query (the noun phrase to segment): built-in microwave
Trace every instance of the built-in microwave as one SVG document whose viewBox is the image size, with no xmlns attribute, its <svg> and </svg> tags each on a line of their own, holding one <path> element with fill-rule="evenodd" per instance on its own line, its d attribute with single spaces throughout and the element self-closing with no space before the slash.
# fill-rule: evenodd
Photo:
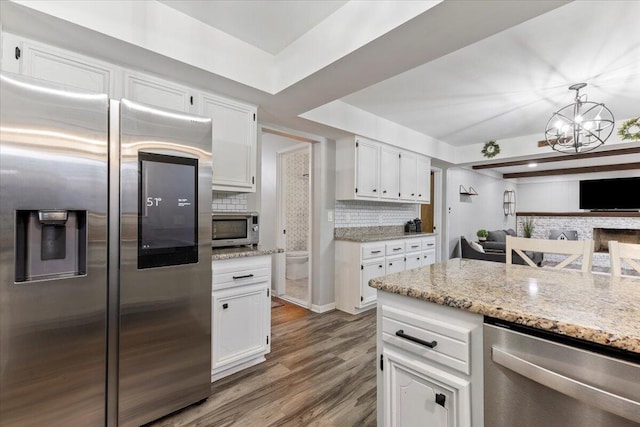
<svg viewBox="0 0 640 427">
<path fill-rule="evenodd" d="M 257 245 L 259 242 L 259 214 L 256 212 L 212 212 L 212 247 L 240 246 Z"/>
</svg>

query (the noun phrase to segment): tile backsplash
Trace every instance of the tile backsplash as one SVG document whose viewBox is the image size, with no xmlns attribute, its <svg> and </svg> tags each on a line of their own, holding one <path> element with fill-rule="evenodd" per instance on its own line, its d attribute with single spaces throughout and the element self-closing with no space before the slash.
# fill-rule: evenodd
<svg viewBox="0 0 640 427">
<path fill-rule="evenodd" d="M 308 250 L 307 243 L 309 231 L 309 149 L 287 153 L 283 158 L 284 175 L 285 179 L 284 188 L 284 194 L 286 214 L 286 250 L 291 251 Z"/>
<path fill-rule="evenodd" d="M 231 211 L 246 212 L 248 204 L 247 199 L 247 193 L 234 193 L 228 192 L 212 191 L 212 211 Z"/>
<path fill-rule="evenodd" d="M 384 202 L 349 201 L 336 201 L 335 208 L 335 228 L 348 227 L 362 227 L 381 226 L 403 225 L 408 221 L 414 219 L 419 216 L 419 205 L 415 204 L 390 203 Z"/>
</svg>

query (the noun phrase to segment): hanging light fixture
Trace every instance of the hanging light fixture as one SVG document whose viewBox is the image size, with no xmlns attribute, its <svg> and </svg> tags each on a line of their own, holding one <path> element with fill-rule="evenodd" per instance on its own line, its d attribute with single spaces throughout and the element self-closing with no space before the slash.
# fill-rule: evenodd
<svg viewBox="0 0 640 427">
<path fill-rule="evenodd" d="M 593 150 L 603 144 L 610 136 L 614 127 L 614 118 L 610 110 L 602 103 L 587 102 L 587 94 L 580 95 L 579 90 L 587 86 L 586 82 L 570 85 L 569 90 L 576 90 L 575 102 L 564 107 L 554 113 L 547 123 L 545 133 L 546 140 L 553 150 L 565 153 L 581 153 Z"/>
</svg>

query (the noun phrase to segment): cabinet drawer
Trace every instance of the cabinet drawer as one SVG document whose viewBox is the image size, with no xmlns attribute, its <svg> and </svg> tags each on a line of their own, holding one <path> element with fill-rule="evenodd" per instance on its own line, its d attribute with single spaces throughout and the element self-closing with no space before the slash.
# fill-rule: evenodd
<svg viewBox="0 0 640 427">
<path fill-rule="evenodd" d="M 245 259 L 216 261 L 212 261 L 212 284 L 214 290 L 231 286 L 246 285 L 270 280 L 270 258 L 263 259 L 253 258 L 243 258 Z"/>
<path fill-rule="evenodd" d="M 362 245 L 362 260 L 367 259 L 381 257 L 385 256 L 385 246 L 386 245 L 383 243 L 372 245 Z"/>
<path fill-rule="evenodd" d="M 405 256 L 405 270 L 409 270 L 420 267 L 423 265 L 422 258 L 422 253 L 420 252 L 415 252 L 411 253 L 407 253 Z"/>
<path fill-rule="evenodd" d="M 387 256 L 391 256 L 395 255 L 404 254 L 405 248 L 405 243 L 402 241 L 394 241 L 392 242 L 387 242 L 385 246 L 386 248 L 386 252 L 385 252 Z"/>
<path fill-rule="evenodd" d="M 434 361 L 466 374 L 470 375 L 470 348 L 471 330 L 442 322 L 428 317 L 406 312 L 390 307 L 382 306 L 382 338 L 384 343 L 396 346 L 425 360 Z M 432 349 L 425 344 L 436 342 Z M 421 343 L 414 340 L 423 341 Z"/>
<path fill-rule="evenodd" d="M 411 239 L 413 240 L 407 240 L 405 243 L 405 253 L 414 252 L 418 251 L 417 252 L 421 251 L 422 247 L 422 243 L 421 241 L 416 239 L 415 240 Z"/>
<path fill-rule="evenodd" d="M 434 235 L 433 237 L 429 237 L 422 239 L 422 250 L 424 251 L 431 250 L 435 250 L 436 246 L 436 240 Z"/>
</svg>

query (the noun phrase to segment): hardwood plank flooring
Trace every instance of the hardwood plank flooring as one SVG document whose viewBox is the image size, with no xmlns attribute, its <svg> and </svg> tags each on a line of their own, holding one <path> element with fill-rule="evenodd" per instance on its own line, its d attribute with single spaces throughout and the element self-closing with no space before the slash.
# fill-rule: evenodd
<svg viewBox="0 0 640 427">
<path fill-rule="evenodd" d="M 285 426 L 289 427 L 308 426 L 346 427 L 376 426 L 376 386 L 375 309 L 356 316 L 336 310 L 327 313 L 317 314 L 282 300 L 284 306 L 272 308 L 272 347 L 264 362 L 213 383 L 210 396 L 204 403 L 191 406 L 147 425 L 149 427 L 221 427 L 231 426 L 256 427 Z"/>
</svg>

